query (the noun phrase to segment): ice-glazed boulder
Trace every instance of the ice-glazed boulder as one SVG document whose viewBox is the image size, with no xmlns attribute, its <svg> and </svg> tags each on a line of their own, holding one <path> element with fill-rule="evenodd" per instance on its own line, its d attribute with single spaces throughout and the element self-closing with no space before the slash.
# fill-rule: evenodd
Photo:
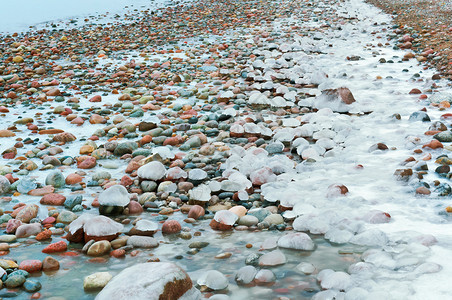
<svg viewBox="0 0 452 300">
<path fill-rule="evenodd" d="M 199 205 L 203 207 L 204 207 L 207 202 L 211 199 L 211 190 L 209 186 L 205 184 L 202 184 L 198 186 L 189 191 L 189 200 L 190 198 L 189 204 L 195 205 Z"/>
<path fill-rule="evenodd" d="M 123 228 L 123 225 L 114 221 L 107 217 L 103 216 L 97 216 L 89 214 L 84 214 L 72 222 L 69 226 L 69 231 L 67 235 L 67 240 L 71 242 L 88 242 L 89 240 L 93 240 L 97 241 L 102 240 L 106 240 L 110 241 L 116 238 L 119 234 Z"/>
<path fill-rule="evenodd" d="M 184 300 L 197 300 L 201 299 L 201 294 L 193 285 L 192 281 L 185 271 L 175 264 L 164 262 L 153 262 L 138 264 L 125 269 L 113 278 L 97 296 L 96 300 L 126 299 L 131 300 L 139 300 L 143 299 L 154 300 L 171 300 L 175 299 Z"/>
<path fill-rule="evenodd" d="M 226 210 L 221 210 L 217 212 L 216 213 L 214 217 L 210 223 L 210 226 L 212 229 L 224 231 L 232 229 L 233 226 L 238 219 L 238 216 L 233 212 Z"/>
<path fill-rule="evenodd" d="M 223 290 L 227 288 L 228 286 L 228 279 L 220 272 L 216 270 L 209 270 L 201 275 L 201 277 L 197 280 L 197 284 L 202 287 L 201 288 L 201 289 L 214 290 Z"/>
<path fill-rule="evenodd" d="M 307 234 L 300 232 L 296 233 L 291 233 L 281 237 L 278 241 L 277 243 L 279 247 L 283 248 L 287 248 L 291 249 L 300 250 L 310 251 L 314 250 L 315 246 L 314 242 L 311 239 Z"/>
<path fill-rule="evenodd" d="M 114 215 L 121 214 L 126 206 L 130 203 L 129 195 L 127 190 L 124 186 L 120 185 L 114 185 L 103 191 L 99 196 L 99 202 L 100 206 L 99 208 L 99 212 L 104 215 Z"/>
<path fill-rule="evenodd" d="M 137 221 L 134 227 L 130 230 L 128 234 L 131 235 L 149 236 L 153 236 L 154 234 L 158 229 L 158 224 L 152 221 L 148 220 L 140 220 L 138 221 Z"/>
<path fill-rule="evenodd" d="M 160 162 L 158 161 L 152 161 L 142 166 L 138 169 L 137 174 L 140 179 L 156 181 L 161 179 L 165 176 L 166 172 L 165 166 Z"/>
</svg>

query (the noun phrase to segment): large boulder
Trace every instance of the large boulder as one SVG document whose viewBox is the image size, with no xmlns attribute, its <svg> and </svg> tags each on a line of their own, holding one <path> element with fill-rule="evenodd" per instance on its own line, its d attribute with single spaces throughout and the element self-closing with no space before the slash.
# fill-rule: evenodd
<svg viewBox="0 0 452 300">
<path fill-rule="evenodd" d="M 185 271 L 173 263 L 159 262 L 137 264 L 125 269 L 113 278 L 97 296 L 96 300 L 124 299 L 133 300 L 139 300 L 143 299 L 154 300 L 171 300 L 175 299 L 186 300 L 194 300 L 201 299 L 201 294 L 193 285 L 192 281 Z"/>
</svg>

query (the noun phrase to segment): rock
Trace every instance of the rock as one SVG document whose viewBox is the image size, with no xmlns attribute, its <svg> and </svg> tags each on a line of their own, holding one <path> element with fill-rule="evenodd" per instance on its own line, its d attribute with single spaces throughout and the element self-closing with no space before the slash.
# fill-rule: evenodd
<svg viewBox="0 0 452 300">
<path fill-rule="evenodd" d="M 276 277 L 272 271 L 267 269 L 262 269 L 257 272 L 257 273 L 254 280 L 256 284 L 261 285 L 267 285 L 273 283 L 276 279 Z"/>
<path fill-rule="evenodd" d="M 274 266 L 281 265 L 286 263 L 286 258 L 284 254 L 279 250 L 275 250 L 261 256 L 259 259 L 259 266 Z"/>
<path fill-rule="evenodd" d="M 269 211 L 263 208 L 254 208 L 256 209 L 251 209 L 248 211 L 248 215 L 251 215 L 255 217 L 260 221 L 258 222 L 263 222 L 264 219 L 271 214 Z"/>
<path fill-rule="evenodd" d="M 75 141 L 76 139 L 76 137 L 72 134 L 67 132 L 63 132 L 63 133 L 56 134 L 53 139 L 53 140 L 57 142 L 61 142 L 65 143 Z"/>
<path fill-rule="evenodd" d="M 22 223 L 20 220 L 12 219 L 11 219 L 7 222 L 6 227 L 6 233 L 10 233 L 14 234 L 16 231 L 18 227 L 22 225 Z"/>
<path fill-rule="evenodd" d="M 238 206 L 235 206 L 229 209 L 229 211 L 237 215 L 238 217 L 242 217 L 246 215 L 247 211 L 248 210 L 244 207 L 240 205 L 236 205 Z"/>
<path fill-rule="evenodd" d="M 36 235 L 36 240 L 41 241 L 46 240 L 51 238 L 52 234 L 53 233 L 49 230 L 45 230 L 41 232 Z"/>
<path fill-rule="evenodd" d="M 18 214 L 17 213 L 16 219 L 24 223 L 29 223 L 30 221 L 31 220 L 37 216 L 39 208 L 38 205 L 34 204 L 28 204 L 30 205 L 26 205 L 25 208 L 21 209 Z"/>
<path fill-rule="evenodd" d="M 143 208 L 140 204 L 139 202 L 135 201 L 130 201 L 129 206 L 128 204 L 129 215 L 134 215 L 141 214 L 143 212 Z"/>
<path fill-rule="evenodd" d="M 8 276 L 8 277 L 4 283 L 7 288 L 14 288 L 22 286 L 25 282 L 26 281 L 26 277 L 22 275 L 12 275 Z"/>
<path fill-rule="evenodd" d="M 238 284 L 246 285 L 252 283 L 257 273 L 257 269 L 255 267 L 251 266 L 244 266 L 238 270 L 236 274 L 235 279 Z"/>
<path fill-rule="evenodd" d="M 335 271 L 327 273 L 325 276 L 324 275 L 320 283 L 322 288 L 325 289 L 346 290 L 351 286 L 352 282 L 351 276 L 348 274 L 344 272 L 333 272 Z M 320 277 L 320 272 L 319 275 Z"/>
<path fill-rule="evenodd" d="M 67 240 L 71 242 L 79 242 L 93 240 L 97 241 L 101 240 L 105 240 L 112 241 L 117 237 L 124 226 L 121 224 L 114 221 L 107 217 L 103 216 L 95 216 L 88 214 L 83 214 L 69 225 L 69 231 L 67 236 Z"/>
<path fill-rule="evenodd" d="M 39 234 L 41 231 L 41 225 L 38 223 L 35 223 L 31 224 L 24 224 L 18 227 L 15 234 L 17 238 L 23 238 Z"/>
<path fill-rule="evenodd" d="M 181 230 L 181 226 L 179 222 L 175 220 L 168 220 L 164 222 L 162 226 L 162 233 L 169 234 L 179 233 Z"/>
<path fill-rule="evenodd" d="M 120 214 L 126 205 L 127 206 L 130 202 L 129 195 L 127 190 L 124 186 L 120 185 L 113 185 L 102 192 L 99 196 L 99 202 L 100 206 L 99 211 L 102 214 L 107 215 L 116 214 Z"/>
<path fill-rule="evenodd" d="M 0 138 L 5 137 L 14 137 L 15 135 L 15 133 L 9 130 L 0 130 Z"/>
<path fill-rule="evenodd" d="M 79 183 L 81 183 L 83 181 L 83 177 L 75 173 L 72 173 L 67 176 L 65 180 L 65 183 L 69 185 L 73 185 Z"/>
<path fill-rule="evenodd" d="M 90 291 L 94 290 L 98 290 L 104 288 L 112 278 L 111 274 L 107 272 L 98 272 L 96 273 L 95 273 L 85 277 L 84 280 L 83 284 L 84 290 Z"/>
<path fill-rule="evenodd" d="M 57 188 L 61 187 L 65 185 L 65 179 L 63 174 L 59 171 L 53 171 L 47 175 L 45 182 L 46 185 L 50 185 Z"/>
<path fill-rule="evenodd" d="M 257 225 L 259 222 L 259 220 L 254 216 L 250 215 L 247 215 L 240 217 L 238 221 L 238 225 L 251 226 Z"/>
<path fill-rule="evenodd" d="M 45 195 L 41 198 L 40 203 L 44 205 L 59 206 L 63 205 L 66 199 L 66 197 L 60 194 L 52 193 Z"/>
<path fill-rule="evenodd" d="M 345 87 L 335 89 L 327 89 L 322 91 L 322 94 L 315 99 L 315 107 L 318 109 L 326 108 L 330 108 L 334 111 L 339 112 L 347 112 L 350 108 L 346 107 L 356 101 L 353 95 L 349 89 Z"/>
<path fill-rule="evenodd" d="M 208 271 L 203 273 L 197 281 L 197 284 L 201 286 L 201 287 L 204 286 L 211 290 L 217 291 L 226 289 L 228 286 L 228 279 L 220 272 L 216 270 L 210 270 Z"/>
<path fill-rule="evenodd" d="M 42 188 L 34 189 L 29 191 L 28 194 L 28 195 L 35 196 L 43 196 L 47 194 L 53 193 L 55 190 L 56 189 L 52 186 L 49 185 Z"/>
<path fill-rule="evenodd" d="M 117 145 L 117 146 L 114 150 L 114 155 L 119 156 L 121 156 L 125 154 L 132 154 L 134 150 L 135 150 L 138 148 L 138 144 L 135 142 L 124 142 L 126 143 L 121 143 Z"/>
<path fill-rule="evenodd" d="M 232 212 L 227 210 L 221 210 L 217 212 L 216 212 L 214 217 L 210 223 L 210 227 L 213 229 L 223 231 L 227 230 L 231 230 L 233 226 L 238 219 L 238 216 Z"/>
<path fill-rule="evenodd" d="M 91 169 L 95 167 L 97 163 L 96 157 L 88 156 L 77 157 L 77 167 L 81 169 Z"/>
<path fill-rule="evenodd" d="M 10 188 L 10 183 L 8 179 L 5 177 L 6 176 L 0 175 L 0 195 L 2 195 L 8 192 Z"/>
<path fill-rule="evenodd" d="M 49 245 L 42 250 L 43 253 L 50 253 L 63 252 L 67 250 L 67 246 L 66 242 L 62 241 L 58 241 L 60 242 L 53 243 Z"/>
<path fill-rule="evenodd" d="M 76 219 L 77 219 L 77 215 L 71 211 L 63 210 L 62 212 L 58 214 L 57 221 L 58 223 L 69 224 Z"/>
<path fill-rule="evenodd" d="M 316 269 L 314 265 L 310 263 L 304 262 L 302 262 L 296 266 L 296 269 L 305 274 L 305 275 L 309 275 L 315 272 Z"/>
<path fill-rule="evenodd" d="M 40 282 L 28 279 L 24 282 L 23 287 L 26 291 L 30 293 L 34 293 L 40 290 L 42 286 Z"/>
<path fill-rule="evenodd" d="M 311 239 L 307 234 L 299 232 L 300 233 L 290 233 L 282 237 L 278 240 L 278 246 L 282 248 L 286 248 L 298 250 L 312 251 L 315 247 L 315 245 Z"/>
<path fill-rule="evenodd" d="M 140 167 L 137 172 L 138 176 L 142 179 L 145 179 L 155 181 L 162 179 L 165 175 L 166 171 L 165 167 L 161 162 L 157 161 L 152 161 Z"/>
<path fill-rule="evenodd" d="M 19 265 L 19 269 L 27 271 L 29 273 L 40 272 L 42 269 L 42 262 L 39 260 L 23 260 Z"/>
<path fill-rule="evenodd" d="M 433 136 L 433 138 L 434 138 L 441 142 L 452 142 L 452 132 L 450 131 L 443 131 Z"/>
<path fill-rule="evenodd" d="M 277 225 L 285 223 L 283 217 L 279 214 L 272 214 L 268 216 L 262 221 L 265 222 L 266 222 L 271 225 Z"/>
<path fill-rule="evenodd" d="M 162 299 L 170 300 L 174 299 L 185 300 L 200 300 L 201 296 L 198 290 L 194 288 L 191 280 L 187 274 L 183 270 L 173 263 L 161 262 L 153 262 L 134 265 L 124 270 L 113 278 L 97 296 L 95 300 L 126 299 Z"/>
<path fill-rule="evenodd" d="M 430 122 L 431 120 L 427 113 L 423 111 L 416 111 L 411 114 L 409 118 L 410 121 L 415 121 Z"/>
<path fill-rule="evenodd" d="M 153 236 L 158 229 L 158 224 L 152 221 L 146 220 L 141 220 L 137 221 L 134 227 L 130 230 L 128 234 L 131 235 L 152 236 Z"/>
<path fill-rule="evenodd" d="M 15 269 L 19 267 L 14 261 L 6 259 L 0 259 L 0 267 L 3 269 Z"/>
<path fill-rule="evenodd" d="M 130 236 L 128 240 L 127 241 L 127 245 L 132 246 L 138 248 L 153 248 L 158 247 L 159 244 L 157 240 L 151 237 L 145 236 L 138 236 L 134 235 L 136 236 Z"/>
<path fill-rule="evenodd" d="M 52 257 L 48 256 L 42 262 L 42 270 L 45 271 L 49 271 L 58 270 L 60 266 L 58 260 L 57 260 Z"/>
<path fill-rule="evenodd" d="M 205 215 L 205 211 L 204 208 L 199 205 L 193 205 L 190 209 L 187 216 L 188 218 L 192 218 L 196 220 L 204 216 Z"/>
<path fill-rule="evenodd" d="M 87 255 L 92 256 L 101 256 L 106 254 L 110 252 L 111 248 L 111 246 L 110 242 L 105 240 L 101 240 L 101 241 L 94 242 L 89 248 L 87 252 Z"/>
</svg>

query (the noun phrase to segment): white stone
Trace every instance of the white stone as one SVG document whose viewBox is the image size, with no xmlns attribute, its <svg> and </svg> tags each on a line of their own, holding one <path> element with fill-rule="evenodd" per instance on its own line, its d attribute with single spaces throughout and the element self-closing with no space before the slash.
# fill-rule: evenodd
<svg viewBox="0 0 452 300">
<path fill-rule="evenodd" d="M 278 240 L 278 247 L 300 250 L 310 251 L 314 250 L 315 246 L 314 242 L 312 240 L 307 234 L 300 232 L 296 233 L 290 233 L 282 237 Z"/>
<path fill-rule="evenodd" d="M 206 286 L 210 289 L 215 290 L 222 290 L 227 288 L 228 286 L 228 279 L 220 272 L 216 270 L 209 270 L 201 275 L 201 277 L 197 280 L 197 284 L 201 286 Z"/>
<path fill-rule="evenodd" d="M 107 189 L 102 192 L 99 196 L 98 200 L 100 205 L 111 206 L 125 206 L 129 204 L 130 202 L 129 195 L 127 190 L 124 186 L 120 185 L 113 185 Z"/>
<path fill-rule="evenodd" d="M 160 162 L 158 161 L 152 161 L 142 166 L 137 170 L 137 174 L 140 178 L 154 181 L 159 180 L 165 176 L 166 172 L 165 166 Z"/>
</svg>

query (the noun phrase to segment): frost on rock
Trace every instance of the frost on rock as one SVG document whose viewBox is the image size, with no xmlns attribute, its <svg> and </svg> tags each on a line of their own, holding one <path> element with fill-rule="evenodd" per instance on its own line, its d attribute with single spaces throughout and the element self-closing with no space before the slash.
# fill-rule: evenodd
<svg viewBox="0 0 452 300">
<path fill-rule="evenodd" d="M 208 185 L 204 184 L 203 184 L 196 187 L 189 191 L 189 196 L 190 200 L 206 202 L 210 200 L 211 196 L 211 191 Z"/>
<path fill-rule="evenodd" d="M 159 262 L 137 264 L 125 269 L 113 278 L 97 296 L 96 300 L 124 299 L 135 300 L 148 299 L 153 300 L 166 299 L 197 300 L 201 299 L 201 294 L 193 285 L 192 281 L 185 271 L 173 263 Z"/>
<path fill-rule="evenodd" d="M 166 173 L 166 176 L 168 180 L 176 180 L 183 179 L 187 178 L 188 175 L 186 171 L 185 171 L 179 167 L 173 167 L 169 169 L 168 169 Z"/>
<path fill-rule="evenodd" d="M 327 219 L 323 216 L 316 216 L 311 214 L 307 214 L 299 217 L 294 220 L 293 225 L 294 230 L 299 231 L 308 231 L 312 233 L 313 234 L 324 234 L 330 229 L 330 225 L 328 223 L 325 219 Z"/>
<path fill-rule="evenodd" d="M 200 286 L 205 286 L 212 290 L 222 290 L 227 288 L 228 286 L 228 279 L 220 272 L 216 270 L 210 270 L 208 271 L 203 273 L 199 279 L 197 280 L 197 284 Z"/>
<path fill-rule="evenodd" d="M 238 270 L 236 274 L 235 279 L 238 284 L 243 284 L 245 285 L 251 283 L 254 279 L 257 272 L 256 268 L 252 266 L 244 266 Z"/>
<path fill-rule="evenodd" d="M 130 201 L 128 192 L 127 190 L 124 186 L 120 185 L 114 185 L 103 191 L 99 196 L 99 203 L 100 205 L 111 206 L 124 206 L 128 205 Z"/>
<path fill-rule="evenodd" d="M 158 224 L 152 221 L 148 220 L 142 220 L 144 219 L 137 221 L 135 225 L 135 228 L 140 231 L 157 231 L 158 229 Z"/>
<path fill-rule="evenodd" d="M 234 213 L 228 210 L 221 210 L 217 212 L 216 211 L 214 218 L 214 220 L 222 224 L 228 225 L 233 226 L 238 219 L 238 216 Z"/>
<path fill-rule="evenodd" d="M 166 172 L 165 166 L 160 162 L 158 161 L 152 161 L 140 167 L 137 171 L 137 175 L 142 179 L 144 179 L 156 181 L 161 179 L 165 176 Z"/>
<path fill-rule="evenodd" d="M 360 233 L 351 238 L 350 241 L 351 243 L 364 246 L 383 246 L 387 244 L 388 240 L 388 239 L 385 233 L 377 229 L 371 229 Z"/>
<path fill-rule="evenodd" d="M 286 258 L 284 254 L 279 250 L 275 250 L 261 256 L 259 259 L 259 265 L 262 266 L 274 266 L 281 265 L 286 263 Z"/>
<path fill-rule="evenodd" d="M 95 217 L 90 218 L 85 221 L 83 226 L 85 234 L 92 236 L 107 236 L 116 234 L 122 230 L 124 226 L 119 223 L 114 221 L 107 217 L 99 215 Z"/>
<path fill-rule="evenodd" d="M 346 291 L 352 284 L 352 280 L 350 275 L 344 272 L 331 272 L 333 273 L 326 274 L 322 279 L 320 283 L 322 288 L 325 289 L 333 289 L 342 291 Z"/>
<path fill-rule="evenodd" d="M 354 236 L 351 232 L 347 230 L 343 230 L 335 228 L 332 228 L 326 232 L 324 237 L 331 242 L 339 244 L 346 243 Z"/>
<path fill-rule="evenodd" d="M 299 250 L 311 251 L 314 250 L 315 246 L 314 242 L 311 239 L 307 234 L 303 233 L 290 233 L 280 238 L 277 243 L 278 247 Z"/>
</svg>

